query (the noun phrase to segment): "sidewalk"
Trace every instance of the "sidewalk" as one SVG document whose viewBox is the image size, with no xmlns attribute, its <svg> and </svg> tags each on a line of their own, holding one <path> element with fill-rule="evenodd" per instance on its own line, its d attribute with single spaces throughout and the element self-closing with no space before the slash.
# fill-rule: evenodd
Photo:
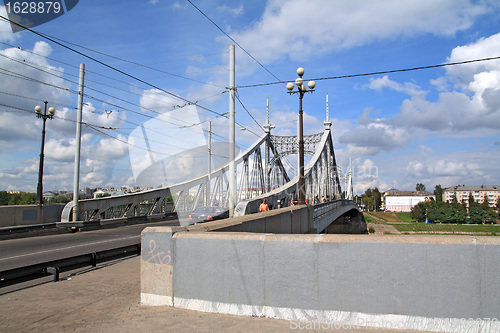
<svg viewBox="0 0 500 333">
<path fill-rule="evenodd" d="M 56 283 L 51 282 L 20 290 L 0 296 L 0 332 L 171 332 L 280 332 L 289 331 L 320 332 L 326 330 L 292 330 L 288 321 L 265 318 L 247 317 L 206 313 L 167 307 L 148 307 L 140 305 L 140 257 L 135 257 L 67 278 L 67 274 L 61 274 L 62 281 Z M 363 329 L 353 330 L 341 329 L 336 332 L 354 332 L 359 333 L 374 332 L 374 330 Z M 395 330 L 375 330 L 379 332 L 399 332 Z"/>
</svg>

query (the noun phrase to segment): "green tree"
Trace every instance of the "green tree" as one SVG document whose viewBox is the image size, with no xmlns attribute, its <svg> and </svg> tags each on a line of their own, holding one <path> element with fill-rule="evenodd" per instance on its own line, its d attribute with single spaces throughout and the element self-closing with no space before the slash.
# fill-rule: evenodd
<svg viewBox="0 0 500 333">
<path fill-rule="evenodd" d="M 11 194 L 9 200 L 8 205 L 19 205 L 21 200 L 21 194 L 17 193 L 13 194 Z"/>
<path fill-rule="evenodd" d="M 455 197 L 454 199 L 450 206 L 453 215 L 452 216 L 452 222 L 462 224 L 467 222 L 467 209 L 464 203 L 459 203 Z"/>
<path fill-rule="evenodd" d="M 498 214 L 492 207 L 488 207 L 490 208 L 485 212 L 483 219 L 484 217 L 484 223 L 496 223 L 498 220 Z"/>
<path fill-rule="evenodd" d="M 476 206 L 469 207 L 469 212 L 470 222 L 476 224 L 481 224 L 483 221 L 485 212 L 483 210 L 479 205 L 474 205 Z"/>
<path fill-rule="evenodd" d="M 72 200 L 73 196 L 69 194 L 65 194 L 61 195 L 57 193 L 53 196 L 53 197 L 49 199 L 47 203 L 51 204 L 62 203 L 66 204 Z"/>
<path fill-rule="evenodd" d="M 21 196 L 19 203 L 21 205 L 27 205 L 34 204 L 36 201 L 36 197 L 38 196 L 34 193 L 23 193 Z"/>
<path fill-rule="evenodd" d="M 366 211 L 375 211 L 379 210 L 382 202 L 382 196 L 380 192 L 376 186 L 374 189 L 368 188 L 362 196 L 362 201 L 365 206 Z"/>
<path fill-rule="evenodd" d="M 474 196 L 471 191 L 470 193 L 469 191 L 468 201 L 469 205 L 469 208 L 476 205 L 477 204 L 475 200 Z"/>
<path fill-rule="evenodd" d="M 443 201 L 443 190 L 441 185 L 439 184 L 435 186 L 434 194 L 436 197 L 436 201 Z"/>
<path fill-rule="evenodd" d="M 379 211 L 382 203 L 382 197 L 380 192 L 376 186 L 372 192 L 374 206 L 374 210 Z"/>
<path fill-rule="evenodd" d="M 480 204 L 479 203 L 475 201 L 474 195 L 470 191 L 469 196 L 469 217 L 470 223 L 477 224 L 481 224 L 483 221 L 484 215 L 484 211 Z"/>
<path fill-rule="evenodd" d="M 426 218 L 426 212 L 431 203 L 427 202 L 419 202 L 417 205 L 413 206 L 410 214 L 411 218 L 416 220 L 418 222 L 425 222 Z"/>
<path fill-rule="evenodd" d="M 500 217 L 500 197 L 498 197 L 496 201 L 496 206 L 498 214 L 499 219 Z"/>
<path fill-rule="evenodd" d="M 362 201 L 367 211 L 373 210 L 373 203 L 372 192 L 371 188 L 368 188 L 362 196 Z"/>
<path fill-rule="evenodd" d="M 0 206 L 7 205 L 9 204 L 10 194 L 8 192 L 4 191 L 0 191 Z"/>
<path fill-rule="evenodd" d="M 371 197 L 363 196 L 363 198 L 362 200 L 366 210 L 368 211 L 373 210 L 374 210 L 373 197 Z"/>
<path fill-rule="evenodd" d="M 442 205 L 442 203 L 436 202 L 431 201 L 430 205 L 427 212 L 427 216 L 430 221 L 437 223 L 446 223 L 448 220 L 446 209 L 446 206 Z"/>
<path fill-rule="evenodd" d="M 416 186 L 416 191 L 424 191 L 426 190 L 426 186 L 425 185 L 421 183 L 417 183 Z"/>
</svg>

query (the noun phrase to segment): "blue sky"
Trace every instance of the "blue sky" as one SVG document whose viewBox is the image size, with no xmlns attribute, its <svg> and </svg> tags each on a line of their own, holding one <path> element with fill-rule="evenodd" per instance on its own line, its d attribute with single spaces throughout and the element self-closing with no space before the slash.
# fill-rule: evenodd
<svg viewBox="0 0 500 333">
<path fill-rule="evenodd" d="M 41 131 L 41 121 L 34 116 L 34 107 L 46 100 L 57 109 L 56 119 L 47 121 L 44 189 L 72 190 L 73 179 L 78 70 L 80 62 L 86 65 L 84 122 L 100 127 L 99 131 L 83 125 L 81 176 L 80 187 L 135 186 L 138 174 L 153 160 L 172 159 L 172 155 L 206 142 L 207 119 L 212 118 L 215 141 L 222 145 L 228 138 L 228 120 L 201 108 L 178 107 L 186 103 L 81 56 L 28 31 L 12 33 L 9 23 L 0 21 L 0 190 L 36 191 Z M 424 183 L 431 191 L 435 185 L 500 185 L 500 59 L 466 65 L 344 79 L 316 80 L 316 91 L 304 97 L 305 134 L 322 132 L 328 93 L 337 161 L 345 172 L 352 158 L 355 192 L 362 193 L 368 188 L 413 190 L 416 183 Z M 237 46 L 236 51 L 236 85 L 241 86 L 295 80 L 297 67 L 305 67 L 305 80 L 431 65 L 500 56 L 500 5 L 497 0 L 347 1 L 312 0 L 307 2 L 294 0 L 246 1 L 205 0 L 192 2 L 264 66 L 266 71 Z M 187 1 L 107 1 L 85 0 L 65 15 L 34 28 L 38 32 L 60 39 L 62 43 L 146 82 L 221 114 L 228 112 L 228 51 L 231 41 Z M 265 122 L 266 97 L 270 100 L 271 121 L 277 135 L 296 135 L 298 98 L 287 94 L 284 83 L 250 88 L 238 87 L 239 99 L 261 125 Z M 249 130 L 236 132 L 238 145 L 244 150 L 263 132 L 237 101 L 237 122 Z M 141 149 L 143 128 L 148 135 L 154 156 Z M 176 165 L 179 171 L 201 162 L 183 160 Z M 0 6 L 0 15 L 5 16 L 5 7 Z M 20 74 L 31 80 L 13 77 Z"/>
</svg>

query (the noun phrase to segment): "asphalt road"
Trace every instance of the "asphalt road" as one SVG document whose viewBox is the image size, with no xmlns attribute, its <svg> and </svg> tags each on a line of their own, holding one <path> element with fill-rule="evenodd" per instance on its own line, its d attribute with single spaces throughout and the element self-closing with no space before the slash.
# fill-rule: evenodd
<svg viewBox="0 0 500 333">
<path fill-rule="evenodd" d="M 179 226 L 178 220 L 168 220 L 170 221 L 143 224 L 139 224 L 91 231 L 43 236 L 27 238 L 4 240 L 0 240 L 0 271 L 21 267 L 48 261 L 55 260 L 87 253 L 96 252 L 140 243 L 140 234 L 144 228 L 152 226 Z"/>
</svg>

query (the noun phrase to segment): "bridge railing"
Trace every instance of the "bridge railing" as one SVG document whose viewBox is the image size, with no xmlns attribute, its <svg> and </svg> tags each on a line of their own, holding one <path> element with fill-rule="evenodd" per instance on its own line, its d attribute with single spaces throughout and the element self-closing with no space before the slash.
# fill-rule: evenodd
<svg viewBox="0 0 500 333">
<path fill-rule="evenodd" d="M 313 215 L 313 221 L 316 221 L 321 219 L 327 215 L 329 215 L 331 211 L 336 210 L 343 206 L 354 206 L 358 207 L 357 206 L 354 201 L 345 199 L 339 199 L 341 200 L 336 200 L 330 201 L 323 203 L 318 204 L 314 206 Z"/>
</svg>

